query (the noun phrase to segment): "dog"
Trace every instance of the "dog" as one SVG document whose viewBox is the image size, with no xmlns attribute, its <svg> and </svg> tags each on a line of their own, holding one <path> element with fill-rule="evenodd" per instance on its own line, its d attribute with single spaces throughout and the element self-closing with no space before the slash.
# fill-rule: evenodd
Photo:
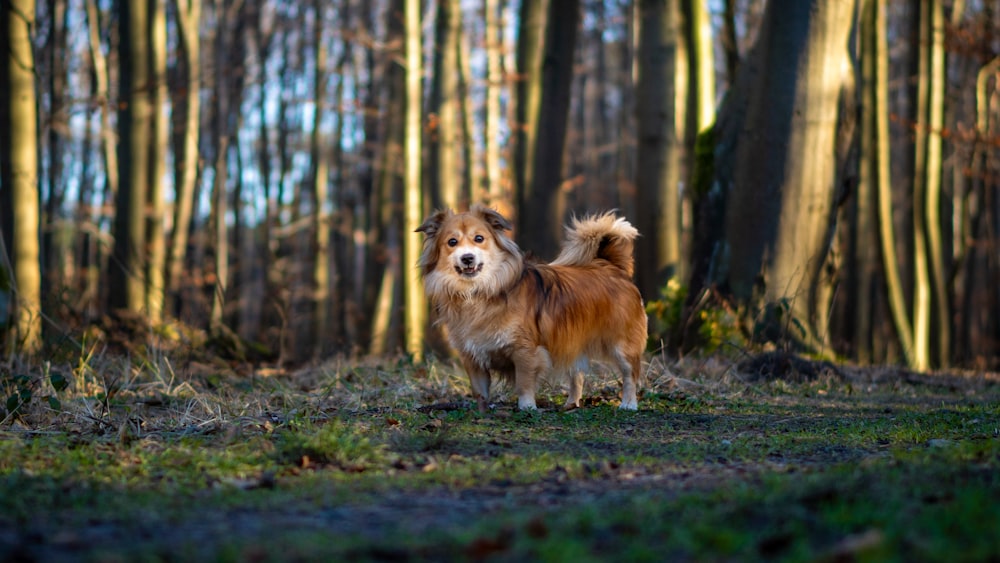
<svg viewBox="0 0 1000 563">
<path fill-rule="evenodd" d="M 436 211 L 416 231 L 425 234 L 419 265 L 428 299 L 437 314 L 437 321 L 447 325 L 448 340 L 459 355 L 481 412 L 487 412 L 492 378 L 496 376 L 513 383 L 520 410 L 537 410 L 535 394 L 539 377 L 551 370 L 569 375 L 569 390 L 564 410 L 581 407 L 583 373 L 590 359 L 605 359 L 619 368 L 623 375 L 621 410 L 637 410 L 642 356 L 647 341 L 647 319 L 641 294 L 632 280 L 634 239 L 640 234 L 629 222 L 611 212 L 575 219 L 566 231 L 566 240 L 557 258 L 548 264 L 527 259 L 517 244 L 506 234 L 514 228 L 498 211 L 476 204 L 468 212 Z"/>
</svg>

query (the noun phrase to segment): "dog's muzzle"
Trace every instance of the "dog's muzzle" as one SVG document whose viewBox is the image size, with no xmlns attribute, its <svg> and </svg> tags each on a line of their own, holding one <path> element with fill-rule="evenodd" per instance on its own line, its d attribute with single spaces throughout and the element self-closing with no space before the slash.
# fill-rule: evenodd
<svg viewBox="0 0 1000 563">
<path fill-rule="evenodd" d="M 476 263 L 476 256 L 470 253 L 462 255 L 459 259 L 460 264 L 455 266 L 455 270 L 461 275 L 467 277 L 474 277 L 483 269 L 483 263 Z"/>
</svg>

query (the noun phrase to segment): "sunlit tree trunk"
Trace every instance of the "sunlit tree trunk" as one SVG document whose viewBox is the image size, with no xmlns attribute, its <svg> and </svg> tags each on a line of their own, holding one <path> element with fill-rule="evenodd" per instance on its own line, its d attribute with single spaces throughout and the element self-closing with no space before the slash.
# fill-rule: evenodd
<svg viewBox="0 0 1000 563">
<path fill-rule="evenodd" d="M 636 14 L 639 40 L 637 55 L 636 113 L 638 133 L 636 184 L 637 199 L 636 226 L 643 235 L 636 243 L 637 264 L 636 277 L 641 292 L 648 299 L 655 298 L 664 282 L 677 273 L 680 257 L 679 151 L 678 122 L 674 80 L 680 35 L 678 23 L 680 9 L 674 0 L 639 0 Z"/>
<path fill-rule="evenodd" d="M 686 110 L 690 125 L 685 129 L 690 141 L 699 133 L 706 131 L 715 122 L 716 99 L 715 76 L 715 54 L 713 40 L 713 32 L 706 0 L 683 0 L 686 32 L 685 37 L 688 43 L 689 73 L 689 95 L 687 99 Z"/>
<path fill-rule="evenodd" d="M 4 211 L 0 218 L 3 230 L 4 248 L 9 249 L 13 268 L 16 338 L 12 352 L 30 354 L 38 352 L 42 343 L 40 240 L 38 141 L 34 58 L 31 33 L 37 24 L 34 0 L 11 0 L 0 5 L 0 74 L 3 85 L 0 96 L 0 186 Z"/>
<path fill-rule="evenodd" d="M 200 92 L 201 88 L 199 27 L 201 19 L 201 0 L 173 0 L 177 22 L 181 63 L 183 70 L 184 91 L 175 104 L 173 111 L 181 115 L 176 133 L 174 164 L 175 199 L 167 270 L 168 298 L 172 303 L 168 310 L 173 314 L 179 314 L 177 300 L 182 299 L 182 279 L 190 229 L 193 212 L 195 188 L 198 176 L 200 122 Z"/>
<path fill-rule="evenodd" d="M 406 88 L 404 166 L 405 204 L 403 238 L 403 260 L 406 337 L 406 351 L 418 362 L 423 360 L 425 327 L 427 315 L 424 293 L 417 266 L 422 242 L 416 230 L 423 220 L 421 181 L 421 115 L 422 85 L 420 0 L 405 0 L 405 34 Z"/>
<path fill-rule="evenodd" d="M 471 86 L 472 64 L 470 57 L 470 49 L 465 31 L 465 27 L 460 25 L 457 31 L 458 37 L 458 62 L 459 75 L 458 86 L 458 102 L 461 127 L 462 153 L 461 174 L 459 184 L 458 208 L 467 208 L 470 202 L 479 198 L 477 186 L 478 182 L 475 163 L 477 153 L 474 133 L 475 129 L 475 118 L 473 106 L 473 95 Z"/>
<path fill-rule="evenodd" d="M 166 205 L 165 201 L 166 163 L 168 151 L 169 133 L 167 115 L 167 37 L 165 0 L 153 0 L 149 36 L 150 40 L 152 75 L 151 89 L 152 107 L 152 128 L 153 142 L 149 145 L 150 159 L 149 194 L 147 228 L 147 240 L 149 251 L 149 262 L 146 269 L 146 309 L 150 319 L 154 322 L 162 321 L 165 285 L 166 241 L 165 223 Z"/>
<path fill-rule="evenodd" d="M 878 161 L 876 170 L 879 237 L 889 305 L 898 338 L 907 364 L 914 365 L 914 346 L 912 325 L 906 303 L 894 228 L 890 157 L 889 100 L 889 57 L 886 33 L 886 20 L 885 7 L 876 1 L 876 34 L 872 47 L 876 50 L 874 107 L 875 131 L 878 147 Z"/>
<path fill-rule="evenodd" d="M 484 0 L 485 24 L 485 45 L 487 64 L 484 128 L 484 162 L 487 194 L 490 203 L 495 205 L 502 201 L 503 195 L 500 179 L 500 153 L 499 149 L 500 121 L 501 62 L 502 34 L 498 21 L 499 17 L 499 0 Z"/>
<path fill-rule="evenodd" d="M 385 88 L 385 98 L 388 109 L 381 124 L 384 129 L 384 137 L 377 167 L 378 173 L 372 196 L 373 226 L 372 230 L 384 251 L 384 262 L 375 285 L 379 289 L 375 293 L 369 352 L 373 355 L 382 355 L 405 345 L 405 338 L 400 335 L 399 313 L 403 307 L 404 261 L 401 239 L 411 233 L 400 232 L 405 220 L 398 203 L 406 197 L 401 179 L 404 175 L 403 169 L 406 165 L 404 154 L 407 95 L 407 71 L 395 61 L 405 60 L 406 54 L 402 48 L 392 52 L 381 74 Z M 388 16 L 388 43 L 405 45 L 404 14 L 406 10 L 405 0 L 393 0 Z M 365 130 L 374 130 L 376 123 L 368 123 Z M 373 89 L 378 82 L 372 81 Z"/>
<path fill-rule="evenodd" d="M 680 197 L 682 204 L 682 215 L 690 216 L 694 206 L 690 188 L 695 182 L 695 169 L 698 165 L 696 146 L 699 138 L 709 135 L 716 119 L 716 77 L 714 39 L 707 2 L 703 0 L 683 0 L 682 9 L 684 16 L 684 37 L 687 47 L 688 88 L 684 98 L 677 101 L 685 105 L 677 110 L 684 124 L 683 131 L 678 131 L 678 135 L 683 134 L 683 151 L 681 156 L 686 164 L 683 168 L 684 185 L 688 186 L 685 195 Z M 681 280 L 689 276 L 692 239 L 690 231 L 691 225 L 681 220 L 679 235 L 682 239 L 680 251 L 681 257 L 677 274 Z M 677 91 L 678 97 L 683 92 Z"/>
<path fill-rule="evenodd" d="M 151 67 L 150 44 L 148 35 L 151 15 L 148 2 L 119 2 L 121 83 L 122 108 L 119 113 L 121 185 L 116 199 L 114 251 L 110 265 L 110 301 L 112 308 L 125 310 L 134 313 L 142 312 L 146 305 L 146 291 L 145 270 L 147 265 L 146 210 L 150 172 L 150 147 L 152 143 L 152 106 L 149 87 L 154 78 Z"/>
<path fill-rule="evenodd" d="M 939 364 L 946 365 L 950 354 L 950 336 L 951 320 L 945 268 L 940 214 L 941 198 L 942 142 L 941 134 L 944 112 L 945 65 L 943 7 L 940 0 L 921 0 L 920 5 L 915 141 L 914 178 L 914 292 L 913 313 L 914 347 L 913 368 L 928 369 L 932 361 L 932 352 L 936 350 Z M 932 332 L 937 336 L 936 342 L 931 343 Z"/>
<path fill-rule="evenodd" d="M 459 32 L 462 14 L 459 0 L 439 0 L 437 4 L 432 80 L 428 103 L 428 182 L 434 208 L 458 208 L 464 199 L 461 194 L 458 161 L 459 101 L 458 97 L 459 79 Z"/>
<path fill-rule="evenodd" d="M 110 81 L 107 59 L 102 48 L 100 29 L 100 14 L 96 0 L 86 0 L 85 5 L 87 17 L 89 54 L 93 65 L 94 95 L 100 114 L 99 126 L 104 179 L 101 201 L 109 202 L 117 197 L 119 186 L 119 170 L 116 135 L 111 123 L 112 107 L 108 85 Z M 108 254 L 103 245 L 97 244 L 95 251 L 95 260 L 89 280 L 95 289 L 95 298 L 101 308 L 105 305 L 105 296 L 102 289 L 112 284 L 101 282 L 102 276 L 105 280 L 111 275 L 107 266 Z M 99 232 L 103 230 L 107 223 L 103 206 L 98 206 L 96 228 Z"/>
</svg>

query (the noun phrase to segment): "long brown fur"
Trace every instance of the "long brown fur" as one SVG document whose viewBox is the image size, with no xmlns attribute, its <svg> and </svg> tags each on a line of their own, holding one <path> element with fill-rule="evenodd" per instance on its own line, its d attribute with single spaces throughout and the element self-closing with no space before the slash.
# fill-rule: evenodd
<svg viewBox="0 0 1000 563">
<path fill-rule="evenodd" d="M 636 390 L 641 378 L 641 358 L 647 339 L 647 321 L 641 296 L 632 281 L 634 240 L 639 233 L 625 220 L 610 213 L 575 220 L 567 230 L 566 241 L 558 257 L 549 264 L 527 262 L 521 250 L 505 233 L 513 228 L 502 214 L 477 204 L 467 212 L 439 211 L 431 216 L 416 230 L 426 235 L 419 264 L 427 294 L 441 321 L 447 325 L 449 341 L 461 358 L 481 410 L 487 409 L 492 376 L 513 380 L 520 409 L 534 409 L 536 385 L 541 374 L 552 370 L 570 374 L 570 389 L 565 408 L 579 408 L 582 392 L 582 370 L 588 359 L 607 359 L 623 371 L 622 409 L 637 410 Z"/>
</svg>

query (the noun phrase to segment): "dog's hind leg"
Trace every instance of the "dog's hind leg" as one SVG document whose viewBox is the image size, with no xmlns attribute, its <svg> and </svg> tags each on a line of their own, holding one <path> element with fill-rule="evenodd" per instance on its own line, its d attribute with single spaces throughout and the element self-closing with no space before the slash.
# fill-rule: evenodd
<svg viewBox="0 0 1000 563">
<path fill-rule="evenodd" d="M 637 393 L 637 389 L 641 374 L 641 353 L 625 354 L 620 349 L 615 351 L 615 357 L 622 372 L 623 376 L 622 401 L 619 407 L 622 410 L 638 410 Z"/>
<path fill-rule="evenodd" d="M 583 356 L 576 361 L 573 366 L 569 369 L 567 374 L 569 378 L 569 387 L 567 399 L 563 407 L 564 412 L 582 407 L 581 403 L 584 378 L 584 373 L 589 370 L 589 361 L 587 357 Z"/>
</svg>

